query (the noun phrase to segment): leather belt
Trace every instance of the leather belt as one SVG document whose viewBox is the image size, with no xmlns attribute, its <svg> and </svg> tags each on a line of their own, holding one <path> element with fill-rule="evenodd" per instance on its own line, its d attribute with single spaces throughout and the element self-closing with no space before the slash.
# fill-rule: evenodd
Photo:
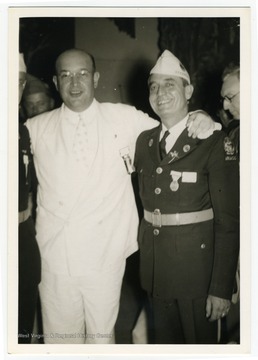
<svg viewBox="0 0 258 360">
<path fill-rule="evenodd" d="M 207 221 L 213 219 L 214 216 L 212 207 L 210 209 L 194 212 L 185 213 L 167 214 L 161 214 L 160 210 L 155 208 L 154 212 L 151 212 L 144 210 L 144 219 L 148 222 L 152 224 L 152 226 L 158 227 L 165 226 L 177 226 L 196 223 Z"/>
<path fill-rule="evenodd" d="M 19 212 L 19 224 L 25 222 L 30 216 L 30 210 L 28 207 L 26 210 L 22 211 Z"/>
</svg>

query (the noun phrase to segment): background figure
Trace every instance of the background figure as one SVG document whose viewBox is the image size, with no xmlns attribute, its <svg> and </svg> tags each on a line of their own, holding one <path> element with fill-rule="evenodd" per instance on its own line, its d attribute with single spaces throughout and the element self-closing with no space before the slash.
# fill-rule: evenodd
<svg viewBox="0 0 258 360">
<path fill-rule="evenodd" d="M 150 73 L 149 82 L 150 104 L 163 123 L 158 127 L 144 132 L 139 136 L 136 146 L 135 163 L 139 177 L 140 195 L 144 209 L 144 216 L 139 231 L 140 265 L 141 282 L 144 289 L 148 292 L 153 311 L 154 327 L 154 342 L 161 344 L 218 344 L 217 320 L 226 316 L 229 310 L 238 258 L 239 246 L 239 197 L 238 164 L 235 155 L 235 151 L 226 147 L 224 132 L 216 132 L 208 138 L 203 140 L 189 138 L 185 130 L 188 114 L 188 103 L 191 98 L 193 91 L 189 75 L 180 61 L 170 52 L 165 50 Z"/>
<path fill-rule="evenodd" d="M 55 103 L 54 95 L 48 84 L 39 79 L 34 76 L 27 74 L 27 79 L 22 98 L 21 103 L 21 109 L 20 109 L 22 117 L 24 120 L 28 119 L 45 112 L 54 109 Z"/>
<path fill-rule="evenodd" d="M 224 71 L 222 77 L 223 82 L 221 90 L 221 94 L 223 103 L 223 108 L 227 116 L 221 116 L 221 120 L 225 131 L 235 147 L 238 158 L 239 160 L 239 150 L 240 120 L 240 69 L 239 65 L 230 64 Z"/>
<path fill-rule="evenodd" d="M 25 122 L 28 118 L 32 118 L 37 115 L 50 111 L 55 108 L 55 96 L 54 92 L 47 83 L 34 76 L 27 73 L 26 76 L 26 82 L 20 103 L 19 116 L 21 122 Z M 32 215 L 35 221 L 36 217 L 36 198 L 37 194 L 36 190 L 36 186 L 34 186 L 32 194 L 33 202 Z M 37 184 L 37 180 L 34 165 L 30 175 L 33 179 L 33 184 Z"/>
<path fill-rule="evenodd" d="M 240 161 L 240 142 L 239 144 L 240 137 L 240 66 L 232 63 L 225 68 L 222 77 L 222 84 L 221 93 L 223 104 L 224 115 L 221 111 L 221 120 L 225 131 L 227 135 L 227 141 L 228 145 L 236 154 L 237 160 Z M 240 263 L 238 263 L 238 267 L 236 275 L 236 279 L 231 308 L 227 316 L 222 323 L 223 335 L 221 339 L 223 343 L 240 343 Z"/>
<path fill-rule="evenodd" d="M 19 280 L 18 289 L 18 343 L 30 343 L 37 303 L 38 295 L 38 285 L 40 281 L 41 268 L 40 255 L 35 235 L 34 221 L 31 216 L 31 195 L 32 181 L 31 174 L 33 166 L 33 161 L 30 149 L 30 140 L 28 130 L 24 125 L 20 124 L 19 127 L 19 239 L 18 276 Z M 26 81 L 26 67 L 21 53 L 20 55 L 19 70 L 19 102 L 21 98 Z"/>
<path fill-rule="evenodd" d="M 34 76 L 27 73 L 26 76 L 26 83 L 20 104 L 19 115 L 20 121 L 24 122 L 28 119 L 40 114 L 54 109 L 55 105 L 55 99 L 54 92 L 47 83 Z M 34 165 L 31 171 L 31 176 L 34 186 L 31 193 L 33 206 L 32 209 L 32 216 L 35 222 L 36 218 L 37 196 L 36 186 L 37 182 Z M 33 329 L 34 334 L 42 334 L 42 322 L 41 313 L 40 298 L 38 298 L 38 304 L 36 314 L 35 321 Z M 39 341 L 37 337 L 32 338 L 33 343 L 38 343 Z M 40 341 L 42 341 L 43 337 L 40 337 Z"/>
</svg>

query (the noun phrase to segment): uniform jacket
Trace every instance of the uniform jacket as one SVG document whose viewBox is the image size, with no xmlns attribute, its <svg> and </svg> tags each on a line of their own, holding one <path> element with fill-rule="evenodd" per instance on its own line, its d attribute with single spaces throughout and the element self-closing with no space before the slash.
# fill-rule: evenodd
<svg viewBox="0 0 258 360">
<path fill-rule="evenodd" d="M 19 224 L 19 279 L 20 295 L 21 299 L 32 296 L 30 290 L 34 294 L 41 277 L 41 262 L 39 248 L 35 236 L 35 225 L 33 220 L 30 216 L 30 218 Z M 28 204 L 29 194 L 33 188 L 33 182 L 35 178 L 33 179 L 34 171 L 32 155 L 30 149 L 30 140 L 28 130 L 24 125 L 20 124 L 19 127 L 19 211 L 27 210 Z M 31 286 L 27 286 L 29 282 Z M 24 290 L 26 294 L 22 293 Z"/>
<path fill-rule="evenodd" d="M 217 131 L 207 139 L 203 140 L 189 138 L 185 129 L 182 133 L 168 155 L 161 161 L 159 153 L 159 138 L 161 126 L 144 132 L 139 136 L 136 146 L 135 163 L 139 178 L 140 195 L 144 209 L 152 212 L 157 208 L 164 214 L 184 213 L 213 208 L 215 219 L 203 222 L 178 226 L 163 226 L 157 229 L 143 219 L 140 226 L 139 240 L 141 259 L 141 279 L 143 287 L 154 296 L 162 298 L 193 298 L 209 294 L 223 298 L 231 299 L 239 248 L 239 184 L 238 163 L 233 155 L 224 150 L 224 140 L 225 134 Z M 171 170 L 182 174 L 178 181 L 179 187 L 177 191 L 173 191 L 169 188 L 172 181 Z"/>
<path fill-rule="evenodd" d="M 97 126 L 94 135 L 95 146 L 90 156 L 88 169 L 74 158 L 73 145 L 78 118 L 78 114 L 71 111 L 64 104 L 59 108 L 28 120 L 26 124 L 29 129 L 38 181 L 37 219 L 36 223 L 37 239 L 40 247 L 43 269 L 56 274 L 69 274 L 75 276 L 85 275 L 88 270 L 105 271 L 110 269 L 138 249 L 137 239 L 138 217 L 131 182 L 131 177 L 127 172 L 120 150 L 128 154 L 133 162 L 136 140 L 141 131 L 157 126 L 157 122 L 151 119 L 146 115 L 132 107 L 120 104 L 100 103 L 94 101 L 90 108 L 86 110 L 85 116 Z"/>
</svg>

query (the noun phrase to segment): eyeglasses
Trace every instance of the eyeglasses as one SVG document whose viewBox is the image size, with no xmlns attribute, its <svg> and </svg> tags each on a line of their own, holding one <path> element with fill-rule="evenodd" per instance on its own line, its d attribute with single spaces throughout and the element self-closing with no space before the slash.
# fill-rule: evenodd
<svg viewBox="0 0 258 360">
<path fill-rule="evenodd" d="M 241 92 L 239 90 L 239 92 L 232 96 L 231 97 L 227 96 L 221 98 L 221 102 L 227 101 L 227 102 L 231 103 L 236 96 Z"/>
<path fill-rule="evenodd" d="M 77 72 L 65 71 L 61 71 L 58 75 L 61 80 L 65 82 L 69 82 L 73 79 L 71 78 L 75 78 L 80 81 L 84 81 L 89 78 L 92 73 L 87 70 L 84 70 L 84 69 Z"/>
</svg>

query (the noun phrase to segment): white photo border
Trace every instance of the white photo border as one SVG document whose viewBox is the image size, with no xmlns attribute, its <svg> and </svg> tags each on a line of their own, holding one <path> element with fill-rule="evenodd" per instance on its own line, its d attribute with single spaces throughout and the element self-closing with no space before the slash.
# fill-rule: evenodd
<svg viewBox="0 0 258 360">
<path fill-rule="evenodd" d="M 122 7 L 103 8 L 97 7 L 75 7 L 71 6 L 63 7 L 21 7 L 16 6 L 8 8 L 8 82 L 9 86 L 8 95 L 8 188 L 8 250 L 8 315 L 7 319 L 8 331 L 8 353 L 13 354 L 36 354 L 41 355 L 52 354 L 93 356 L 98 355 L 150 355 L 155 356 L 166 355 L 196 357 L 246 355 L 251 354 L 251 226 L 250 221 L 251 195 L 250 191 L 251 185 L 251 140 L 251 111 L 251 11 L 250 7 L 198 7 L 193 6 L 186 8 L 190 11 L 185 15 L 185 7 L 144 7 L 140 8 Z M 241 77 L 241 101 L 241 178 L 241 305 L 241 345 L 196 346 L 188 345 L 181 346 L 169 345 L 160 346 L 156 345 L 45 345 L 36 344 L 24 345 L 17 344 L 17 321 L 18 317 L 17 288 L 18 281 L 17 274 L 17 240 L 18 232 L 16 224 L 18 220 L 17 201 L 18 178 L 17 167 L 18 160 L 16 155 L 18 151 L 17 143 L 18 125 L 12 119 L 18 119 L 18 108 L 12 105 L 18 103 L 18 92 L 17 88 L 18 78 L 18 48 L 19 18 L 24 17 L 48 17 L 54 17 L 145 17 L 204 17 L 208 16 L 215 17 L 240 17 L 241 29 L 240 45 L 241 49 L 241 68 L 245 69 L 244 76 Z"/>
</svg>

